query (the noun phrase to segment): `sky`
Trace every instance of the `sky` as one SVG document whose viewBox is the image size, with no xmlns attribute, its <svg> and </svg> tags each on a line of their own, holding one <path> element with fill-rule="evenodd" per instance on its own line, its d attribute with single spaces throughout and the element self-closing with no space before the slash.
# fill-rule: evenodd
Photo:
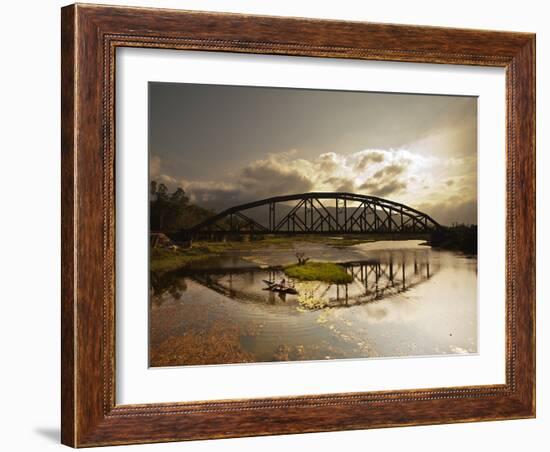
<svg viewBox="0 0 550 452">
<path fill-rule="evenodd" d="M 477 97 L 362 92 L 150 82 L 149 87 L 149 179 L 165 183 L 170 190 L 182 186 L 193 203 L 218 211 L 239 204 L 272 196 L 317 191 L 342 191 L 377 196 L 403 203 L 426 213 L 442 224 L 462 223 L 477 224 Z"/>
</svg>

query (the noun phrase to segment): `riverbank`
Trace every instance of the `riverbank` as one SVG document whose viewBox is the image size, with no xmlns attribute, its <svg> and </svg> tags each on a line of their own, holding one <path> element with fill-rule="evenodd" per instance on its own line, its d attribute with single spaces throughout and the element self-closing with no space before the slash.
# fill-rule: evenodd
<svg viewBox="0 0 550 452">
<path fill-rule="evenodd" d="M 443 231 L 432 235 L 426 243 L 436 249 L 458 251 L 468 255 L 477 256 L 477 250 L 478 246 L 477 241 L 477 225 L 472 225 L 468 226 L 464 225 L 456 225 L 447 228 Z"/>
<path fill-rule="evenodd" d="M 369 242 L 374 241 L 374 239 L 348 238 L 316 236 L 280 237 L 273 236 L 271 237 L 264 237 L 248 241 L 222 241 L 216 242 L 210 241 L 198 242 L 194 242 L 190 248 L 180 248 L 176 249 L 162 248 L 152 248 L 150 255 L 150 271 L 159 274 L 189 267 L 196 263 L 219 257 L 224 254 L 237 250 L 250 252 L 264 249 L 267 247 L 274 246 L 280 249 L 286 249 L 290 250 L 298 243 L 315 243 L 338 247 L 346 247 Z"/>
<path fill-rule="evenodd" d="M 235 252 L 251 253 L 260 252 L 268 248 L 275 248 L 280 251 L 291 251 L 297 248 L 313 245 L 327 246 L 334 250 L 341 249 L 350 249 L 357 245 L 366 244 L 381 241 L 403 241 L 403 236 L 388 234 L 371 235 L 367 238 L 360 236 L 330 236 L 308 235 L 286 236 L 259 236 L 247 241 L 195 241 L 190 248 L 169 249 L 165 248 L 152 248 L 150 255 L 150 268 L 151 272 L 160 274 L 168 272 L 191 267 L 195 264 L 217 258 L 221 256 Z M 420 235 L 412 235 L 408 238 L 428 240 L 428 237 Z M 280 265 L 279 261 L 274 265 Z"/>
<path fill-rule="evenodd" d="M 160 274 L 184 268 L 194 263 L 218 256 L 220 254 L 209 251 L 202 248 L 192 248 L 185 250 L 179 250 L 152 248 L 150 254 L 150 266 L 149 268 L 151 272 Z"/>
<path fill-rule="evenodd" d="M 380 241 L 342 248 L 316 243 L 301 242 L 291 249 L 276 245 L 260 247 L 257 241 L 252 251 L 241 251 L 236 244 L 225 244 L 226 251 L 209 261 L 192 263 L 182 270 L 151 275 L 152 294 L 150 300 L 150 365 L 157 366 L 199 365 L 287 360 L 291 361 L 458 354 L 477 352 L 477 261 L 455 252 L 442 251 L 421 245 L 422 240 L 406 241 Z M 317 262 L 343 267 L 354 280 L 350 283 L 321 282 L 318 274 L 310 281 L 290 277 L 284 271 L 285 267 L 297 268 L 296 253 L 311 259 L 303 265 L 304 269 Z M 265 280 L 280 282 L 284 278 L 298 293 L 284 295 L 266 290 Z"/>
</svg>

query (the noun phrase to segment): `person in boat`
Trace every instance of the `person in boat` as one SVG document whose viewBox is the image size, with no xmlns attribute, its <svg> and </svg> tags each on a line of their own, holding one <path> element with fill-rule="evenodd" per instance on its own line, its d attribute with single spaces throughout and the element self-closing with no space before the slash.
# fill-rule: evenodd
<svg viewBox="0 0 550 452">
<path fill-rule="evenodd" d="M 280 287 L 284 289 L 285 287 L 286 289 L 286 281 L 284 277 L 279 284 Z"/>
</svg>

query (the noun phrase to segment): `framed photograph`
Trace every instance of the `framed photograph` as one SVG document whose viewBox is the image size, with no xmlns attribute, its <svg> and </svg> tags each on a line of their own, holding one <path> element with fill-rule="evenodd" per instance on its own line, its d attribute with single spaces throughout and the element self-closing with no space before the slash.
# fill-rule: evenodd
<svg viewBox="0 0 550 452">
<path fill-rule="evenodd" d="M 534 34 L 75 4 L 62 9 L 62 443 L 77 447 L 523 418 L 535 417 L 535 38 Z"/>
</svg>

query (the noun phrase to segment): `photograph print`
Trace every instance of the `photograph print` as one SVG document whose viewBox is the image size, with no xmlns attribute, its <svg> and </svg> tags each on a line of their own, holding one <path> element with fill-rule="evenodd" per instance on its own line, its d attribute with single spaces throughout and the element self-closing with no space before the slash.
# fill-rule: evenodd
<svg viewBox="0 0 550 452">
<path fill-rule="evenodd" d="M 294 361 L 460 355 L 478 353 L 477 240 L 477 97 L 243 86 L 149 82 L 149 95 L 149 366 L 156 367 Z"/>
</svg>

